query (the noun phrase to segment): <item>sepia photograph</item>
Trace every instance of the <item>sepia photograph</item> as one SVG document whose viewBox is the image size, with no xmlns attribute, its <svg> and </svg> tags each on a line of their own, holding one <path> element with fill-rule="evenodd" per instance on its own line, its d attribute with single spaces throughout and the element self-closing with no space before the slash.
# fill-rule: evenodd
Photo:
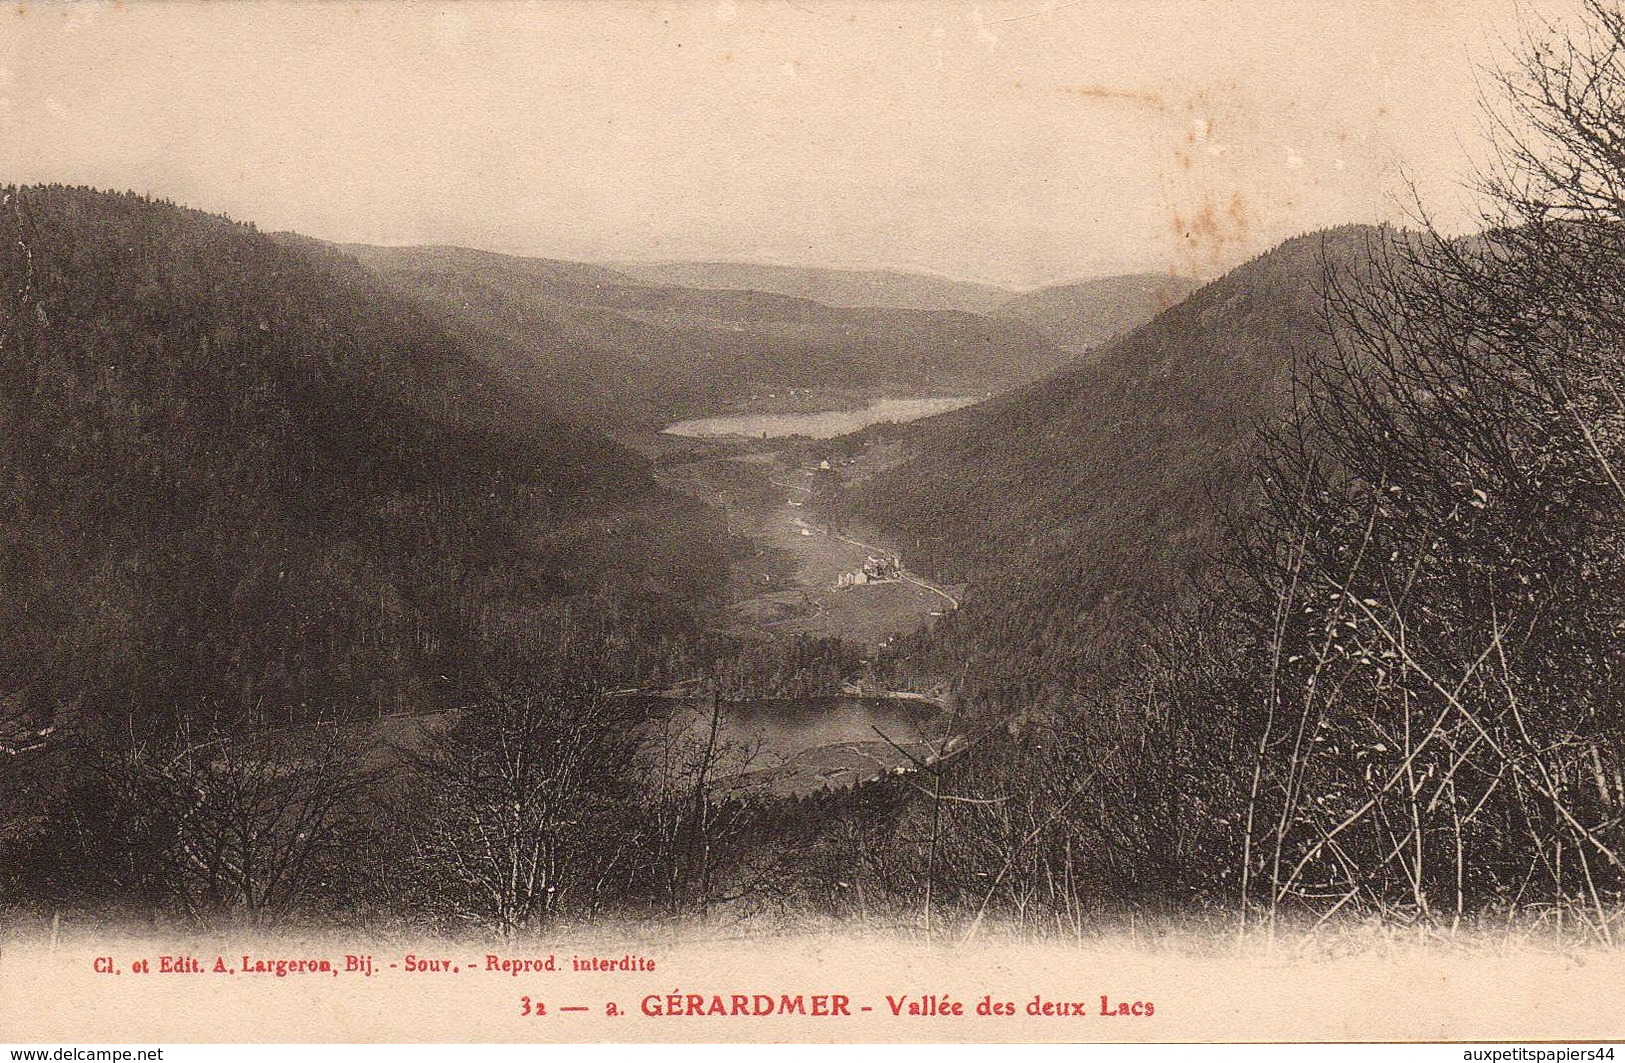
<svg viewBox="0 0 1625 1063">
<path fill-rule="evenodd" d="M 28 0 L 0 8 L 0 1040 L 17 1060 L 165 1060 L 161 1046 L 692 1043 L 1562 1044 L 1603 1061 L 1625 1034 L 1625 4 L 1617 0 L 311 0 Z"/>
</svg>

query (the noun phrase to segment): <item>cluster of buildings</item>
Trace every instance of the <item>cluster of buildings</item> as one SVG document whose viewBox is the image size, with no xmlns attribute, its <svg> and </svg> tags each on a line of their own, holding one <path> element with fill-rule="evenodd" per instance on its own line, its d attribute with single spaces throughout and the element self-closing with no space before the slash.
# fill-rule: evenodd
<svg viewBox="0 0 1625 1063">
<path fill-rule="evenodd" d="M 865 561 L 859 570 L 852 572 L 844 572 L 839 575 L 837 583 L 838 588 L 884 583 L 895 583 L 901 581 L 901 563 L 896 557 L 878 557 L 871 555 Z"/>
</svg>

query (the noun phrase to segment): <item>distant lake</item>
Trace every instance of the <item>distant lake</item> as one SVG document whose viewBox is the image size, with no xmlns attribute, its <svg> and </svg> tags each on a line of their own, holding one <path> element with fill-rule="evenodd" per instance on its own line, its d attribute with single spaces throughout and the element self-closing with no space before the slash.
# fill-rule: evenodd
<svg viewBox="0 0 1625 1063">
<path fill-rule="evenodd" d="M 810 749 L 841 743 L 883 742 L 876 728 L 894 741 L 905 743 L 941 733 L 941 710 L 936 705 L 912 701 L 841 696 L 827 696 L 796 699 L 759 699 L 722 705 L 721 738 L 734 747 L 743 747 L 783 759 Z M 695 741 L 704 741 L 709 720 L 708 708 L 686 703 L 677 716 L 687 722 L 687 734 Z"/>
<path fill-rule="evenodd" d="M 689 420 L 676 423 L 664 429 L 664 433 L 688 437 L 741 436 L 756 438 L 800 435 L 817 439 L 827 439 L 857 431 L 876 423 L 901 423 L 965 407 L 979 401 L 976 397 L 946 397 L 921 399 L 879 399 L 862 409 L 796 414 L 747 414 Z"/>
</svg>

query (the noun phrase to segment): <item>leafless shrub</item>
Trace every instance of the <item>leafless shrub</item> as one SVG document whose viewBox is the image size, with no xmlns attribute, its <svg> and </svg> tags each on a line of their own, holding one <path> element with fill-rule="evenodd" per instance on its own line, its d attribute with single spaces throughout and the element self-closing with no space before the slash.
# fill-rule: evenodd
<svg viewBox="0 0 1625 1063">
<path fill-rule="evenodd" d="M 455 713 L 443 724 L 425 731 L 420 747 L 405 754 L 411 777 L 397 803 L 413 870 L 421 883 L 421 907 L 454 920 L 485 927 L 508 937 L 544 926 L 564 913 L 591 914 L 619 881 L 636 877 L 640 828 L 635 812 L 636 780 L 629 768 L 643 735 L 642 718 L 634 702 L 603 697 L 594 687 L 584 684 L 497 695 Z"/>
<path fill-rule="evenodd" d="M 1623 886 L 1618 693 L 1625 643 L 1625 491 L 1619 478 L 1625 434 L 1625 311 L 1624 155 L 1618 151 L 1625 77 L 1625 20 L 1608 5 L 1590 3 L 1588 24 L 1559 43 L 1527 43 L 1523 73 L 1507 80 L 1516 115 L 1502 123 L 1504 171 L 1487 183 L 1500 207 L 1479 238 L 1395 234 L 1356 269 L 1327 269 L 1331 354 L 1303 368 L 1300 404 L 1271 442 L 1261 478 L 1264 506 L 1254 549 L 1241 566 L 1252 584 L 1241 609 L 1252 627 L 1249 704 L 1238 709 L 1255 742 L 1241 858 L 1240 902 L 1273 925 L 1283 907 L 1306 908 L 1328 918 L 1350 909 L 1457 923 L 1469 910 L 1556 902 L 1578 911 L 1599 938 L 1612 940 L 1610 901 Z"/>
</svg>

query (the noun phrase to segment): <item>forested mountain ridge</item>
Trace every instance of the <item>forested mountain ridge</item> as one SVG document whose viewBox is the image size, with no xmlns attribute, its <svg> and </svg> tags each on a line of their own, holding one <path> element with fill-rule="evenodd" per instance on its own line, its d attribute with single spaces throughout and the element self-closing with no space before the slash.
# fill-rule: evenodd
<svg viewBox="0 0 1625 1063">
<path fill-rule="evenodd" d="M 657 427 L 679 418 L 723 412 L 770 392 L 792 388 L 925 390 L 974 394 L 1036 379 L 1072 359 L 1027 322 L 962 311 L 828 305 L 805 298 L 769 292 L 657 286 L 629 280 L 601 267 L 442 248 L 378 248 L 351 245 L 342 248 L 406 295 L 440 315 L 471 351 L 572 418 L 607 427 Z"/>
<path fill-rule="evenodd" d="M 1325 341 L 1321 284 L 1325 264 L 1361 261 L 1379 230 L 1354 225 L 1292 240 L 1207 285 L 1081 365 L 974 407 L 924 420 L 901 431 L 912 458 L 852 493 L 849 512 L 884 529 L 922 571 L 973 585 L 962 610 L 939 625 L 928 641 L 938 664 L 967 660 L 992 683 L 1073 686 L 1092 672 L 1113 667 L 1145 623 L 1196 577 L 1227 534 L 1225 512 L 1247 486 L 1255 427 L 1287 399 L 1294 362 Z"/>
<path fill-rule="evenodd" d="M 535 655 L 536 625 L 557 603 L 592 598 L 606 610 L 642 615 L 632 604 L 702 594 L 711 530 L 697 508 L 665 533 L 662 509 L 687 505 L 657 492 L 643 460 L 515 395 L 426 316 L 349 259 L 297 250 L 227 219 L 132 195 L 56 186 L 0 189 L 0 559 L 8 592 L 0 606 L 0 707 L 9 719 L 173 721 L 174 716 L 269 722 L 434 707 L 478 691 Z"/>
<path fill-rule="evenodd" d="M 997 316 L 1020 319 L 1039 329 L 1050 341 L 1067 350 L 1081 353 L 1118 337 L 1184 300 L 1200 285 L 1194 279 L 1167 274 L 1147 273 L 1112 276 L 1040 288 L 1014 296 L 992 312 Z"/>
<path fill-rule="evenodd" d="M 877 269 L 833 269 L 734 262 L 625 262 L 613 264 L 613 269 L 648 285 L 720 290 L 754 291 L 798 297 L 835 307 L 884 307 L 925 310 L 954 310 L 990 314 L 1012 296 L 1011 290 L 984 283 L 960 280 L 922 273 Z"/>
</svg>

